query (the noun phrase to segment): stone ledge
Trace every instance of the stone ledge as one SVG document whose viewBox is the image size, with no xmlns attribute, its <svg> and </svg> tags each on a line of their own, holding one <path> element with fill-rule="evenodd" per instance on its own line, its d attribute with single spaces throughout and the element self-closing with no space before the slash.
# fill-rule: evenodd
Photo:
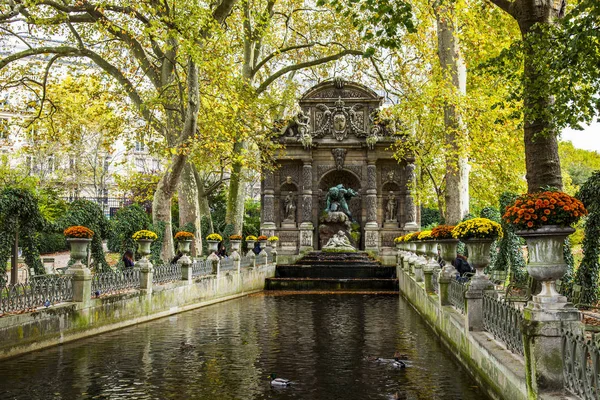
<svg viewBox="0 0 600 400">
<path fill-rule="evenodd" d="M 502 344 L 494 339 L 488 332 L 467 332 L 465 328 L 465 317 L 451 306 L 440 306 L 438 295 L 428 295 L 422 285 L 399 267 L 397 273 L 399 280 L 401 294 L 416 310 L 436 333 L 447 348 L 456 356 L 458 360 L 486 393 L 493 399 L 504 399 L 511 400 L 528 399 L 524 358 L 512 353 Z"/>
</svg>

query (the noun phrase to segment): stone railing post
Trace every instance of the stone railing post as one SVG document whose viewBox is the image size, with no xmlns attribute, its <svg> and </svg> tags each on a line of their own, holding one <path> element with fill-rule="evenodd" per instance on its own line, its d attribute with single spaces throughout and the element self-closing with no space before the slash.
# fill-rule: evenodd
<svg viewBox="0 0 600 400">
<path fill-rule="evenodd" d="M 272 255 L 272 261 L 274 265 L 277 265 L 277 252 L 275 248 L 274 247 L 271 253 Z"/>
<path fill-rule="evenodd" d="M 179 264 L 181 268 L 182 278 L 180 279 L 190 282 L 192 281 L 192 275 L 193 277 L 192 268 L 192 261 L 188 255 L 184 254 L 178 261 L 178 265 Z"/>
<path fill-rule="evenodd" d="M 213 252 L 213 253 L 206 258 L 211 262 L 212 266 L 212 274 L 218 276 L 220 273 L 220 260 L 218 256 Z"/>
<path fill-rule="evenodd" d="M 153 271 L 154 269 L 152 263 L 144 257 L 135 263 L 135 267 L 140 269 L 140 288 L 142 292 L 148 293 L 152 293 L 153 281 Z"/>
<path fill-rule="evenodd" d="M 439 290 L 440 306 L 447 306 L 451 305 L 449 294 L 449 290 L 451 281 L 454 275 L 454 274 L 448 272 L 449 270 L 445 268 L 442 268 L 439 273 L 438 282 L 439 286 Z"/>
<path fill-rule="evenodd" d="M 248 256 L 246 257 L 249 257 L 251 261 L 250 268 L 255 268 L 256 266 L 256 254 L 253 252 L 249 252 Z"/>
<path fill-rule="evenodd" d="M 231 255 L 234 265 L 234 269 L 236 269 L 238 273 L 238 275 L 241 271 L 241 258 L 240 254 L 236 251 L 234 251 Z"/>
<path fill-rule="evenodd" d="M 416 257 L 414 264 L 415 274 L 414 272 L 416 282 L 423 282 L 424 280 L 424 273 L 423 269 L 426 264 L 425 260 L 421 257 Z"/>
<path fill-rule="evenodd" d="M 483 318 L 483 295 L 485 290 L 489 289 L 489 285 L 484 280 L 473 280 L 472 278 L 467 287 L 465 294 L 466 327 L 468 331 L 484 331 Z"/>
<path fill-rule="evenodd" d="M 431 294 L 435 293 L 434 281 L 433 279 L 434 275 L 437 271 L 438 265 L 434 259 L 430 259 L 428 263 L 424 266 L 423 270 L 424 274 L 425 288 L 426 292 Z"/>
<path fill-rule="evenodd" d="M 258 264 L 263 266 L 268 264 L 268 253 L 267 253 L 264 248 L 259 254 L 258 256 L 259 258 Z"/>
<path fill-rule="evenodd" d="M 91 296 L 92 276 L 91 272 L 86 266 L 82 264 L 83 268 L 79 269 L 69 269 L 68 273 L 72 275 L 73 302 L 82 302 L 84 307 L 88 306 L 91 300 Z"/>
</svg>

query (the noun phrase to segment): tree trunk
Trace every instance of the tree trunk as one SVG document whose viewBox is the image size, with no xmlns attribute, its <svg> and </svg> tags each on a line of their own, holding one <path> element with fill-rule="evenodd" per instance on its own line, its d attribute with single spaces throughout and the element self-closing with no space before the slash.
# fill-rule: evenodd
<svg viewBox="0 0 600 400">
<path fill-rule="evenodd" d="M 181 228 L 188 224 L 193 225 L 195 232 L 195 238 L 192 242 L 191 251 L 191 256 L 197 256 L 201 254 L 201 218 L 198 200 L 198 190 L 195 178 L 192 170 L 192 166 L 188 161 L 183 169 L 178 189 L 179 209 L 179 224 Z"/>
<path fill-rule="evenodd" d="M 446 131 L 447 152 L 446 157 L 446 180 L 445 203 L 446 210 L 445 215 L 447 224 L 456 225 L 469 212 L 468 169 L 465 147 L 468 137 L 466 128 L 459 114 L 454 100 L 445 104 L 444 111 L 444 120 Z M 453 4 L 449 2 L 448 6 L 440 7 L 436 10 L 438 41 L 438 55 L 445 78 L 451 86 L 452 92 L 459 96 L 466 95 L 466 68 L 460 53 L 458 39 L 454 34 L 455 25 Z"/>
<path fill-rule="evenodd" d="M 166 262 L 172 259 L 174 255 L 171 216 L 171 200 L 177 188 L 181 174 L 187 162 L 187 153 L 184 148 L 179 150 L 176 155 L 172 158 L 171 163 L 167 170 L 158 183 L 153 202 L 153 222 L 156 224 L 161 223 L 165 224 L 163 243 L 161 253 L 161 259 Z M 198 74 L 197 68 L 194 62 L 188 58 L 187 75 L 187 82 L 188 96 L 184 123 L 179 142 L 180 145 L 185 143 L 196 133 L 197 125 L 197 119 L 199 108 L 199 97 Z"/>
<path fill-rule="evenodd" d="M 553 101 L 550 88 L 551 83 L 540 77 L 537 70 L 540 67 L 535 60 L 534 49 L 526 43 L 524 49 L 524 80 L 523 84 L 524 104 L 524 140 L 526 160 L 526 176 L 529 194 L 540 190 L 545 187 L 553 187 L 561 189 L 563 185 L 558 148 L 557 132 L 551 128 L 550 120 L 552 116 L 549 114 L 548 107 Z M 532 25 L 537 23 L 544 24 L 552 23 L 559 17 L 561 2 L 548 0 L 523 0 L 514 4 L 519 10 L 517 19 L 524 41 L 528 36 L 540 34 L 540 30 Z"/>
<path fill-rule="evenodd" d="M 245 189 L 245 181 L 243 178 L 242 163 L 238 161 L 234 161 L 232 165 L 227 205 L 225 222 L 233 227 L 232 233 L 240 235 L 242 234 L 244 211 Z M 241 154 L 246 147 L 246 142 L 237 142 L 234 146 L 234 155 Z"/>
</svg>

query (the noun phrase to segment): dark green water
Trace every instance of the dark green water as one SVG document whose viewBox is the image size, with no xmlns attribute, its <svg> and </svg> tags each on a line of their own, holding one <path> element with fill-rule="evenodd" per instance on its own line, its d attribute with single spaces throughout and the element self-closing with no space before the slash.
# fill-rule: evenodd
<svg viewBox="0 0 600 400">
<path fill-rule="evenodd" d="M 7 399 L 324 399 L 392 399 L 397 392 L 399 399 L 485 399 L 484 395 L 404 300 L 395 296 L 349 295 L 256 295 L 215 305 L 9 360 L 0 363 L 0 399 Z M 400 370 L 366 360 L 367 356 L 392 357 L 395 351 L 405 353 L 412 362 L 408 369 Z M 271 389 L 267 375 L 272 372 L 293 381 L 295 385 L 284 389 Z"/>
</svg>

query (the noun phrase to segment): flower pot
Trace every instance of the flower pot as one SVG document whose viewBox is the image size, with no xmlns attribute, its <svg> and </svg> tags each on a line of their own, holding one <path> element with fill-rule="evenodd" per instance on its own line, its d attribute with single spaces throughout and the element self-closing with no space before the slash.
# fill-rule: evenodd
<svg viewBox="0 0 600 400">
<path fill-rule="evenodd" d="M 241 240 L 231 239 L 230 240 L 232 251 L 234 251 L 239 252 L 241 244 Z"/>
<path fill-rule="evenodd" d="M 151 245 L 153 241 L 154 240 L 148 239 L 139 239 L 138 241 L 137 239 L 138 249 L 138 253 L 143 256 L 143 258 L 147 257 L 151 252 Z"/>
<path fill-rule="evenodd" d="M 429 257 L 437 259 L 437 242 L 431 240 L 426 242 L 426 252 Z"/>
<path fill-rule="evenodd" d="M 192 240 L 180 240 L 178 243 L 178 251 L 184 254 L 189 254 L 190 252 L 190 245 L 191 247 Z"/>
<path fill-rule="evenodd" d="M 216 253 L 218 249 L 219 240 L 207 240 L 209 252 Z"/>
<path fill-rule="evenodd" d="M 489 265 L 490 261 L 490 249 L 492 242 L 495 240 L 491 238 L 473 238 L 469 239 L 463 239 L 466 245 L 468 250 L 469 257 L 468 261 L 476 270 L 476 277 L 483 277 L 484 275 L 483 270 Z"/>
<path fill-rule="evenodd" d="M 70 256 L 73 261 L 77 264 L 87 257 L 87 246 L 91 243 L 92 239 L 78 238 L 68 238 L 66 239 L 70 246 Z"/>
<path fill-rule="evenodd" d="M 540 293 L 534 297 L 534 301 L 542 303 L 566 303 L 566 298 L 558 293 L 555 288 L 555 280 L 562 278 L 567 269 L 567 265 L 564 260 L 563 247 L 565 239 L 575 231 L 573 228 L 553 225 L 549 225 L 533 230 L 517 231 L 516 234 L 524 238 L 527 244 L 528 249 L 529 261 L 527 265 L 527 269 L 531 277 L 542 283 L 542 289 Z"/>
<path fill-rule="evenodd" d="M 275 249 L 277 246 L 278 241 L 272 241 L 268 242 L 268 247 L 273 248 L 271 249 Z"/>
<path fill-rule="evenodd" d="M 457 246 L 460 240 L 457 239 L 442 239 L 437 241 L 440 247 L 440 254 L 443 260 L 448 264 L 452 265 L 452 263 L 456 257 L 457 250 Z"/>
<path fill-rule="evenodd" d="M 426 242 L 422 241 L 418 241 L 420 242 L 416 242 L 416 252 L 417 254 L 422 256 L 426 254 L 427 252 L 427 246 Z"/>
<path fill-rule="evenodd" d="M 246 243 L 246 247 L 248 251 L 250 251 L 254 248 L 255 242 L 254 240 L 247 240 Z"/>
<path fill-rule="evenodd" d="M 259 243 L 261 249 L 264 249 L 266 247 L 267 241 L 268 240 L 260 240 Z"/>
</svg>

